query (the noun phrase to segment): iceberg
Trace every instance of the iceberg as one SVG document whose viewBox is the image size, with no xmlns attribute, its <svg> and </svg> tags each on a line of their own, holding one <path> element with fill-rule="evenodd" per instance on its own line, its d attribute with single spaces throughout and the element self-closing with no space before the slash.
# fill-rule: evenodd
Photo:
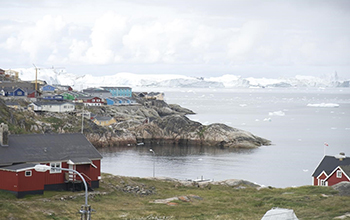
<svg viewBox="0 0 350 220">
<path fill-rule="evenodd" d="M 53 69 L 39 69 L 37 75 L 38 79 L 45 81 L 49 84 L 55 84 L 68 85 L 72 87 L 76 90 L 81 90 L 89 87 L 108 86 L 122 86 L 150 88 L 154 87 L 161 88 L 210 88 L 214 89 L 219 88 L 258 88 L 256 89 L 271 87 L 314 87 L 318 88 L 335 87 L 350 87 L 350 80 L 341 81 L 338 77 L 326 77 L 302 76 L 298 75 L 290 78 L 280 78 L 276 79 L 272 78 L 255 78 L 251 77 L 245 78 L 241 76 L 228 74 L 215 77 L 198 77 L 173 74 L 138 74 L 126 72 L 120 72 L 115 74 L 99 73 L 99 75 L 90 75 L 92 74 L 78 75 L 67 72 L 66 69 Z M 35 80 L 35 68 L 19 68 L 14 70 L 20 72 L 19 76 L 21 80 L 30 81 Z"/>
</svg>

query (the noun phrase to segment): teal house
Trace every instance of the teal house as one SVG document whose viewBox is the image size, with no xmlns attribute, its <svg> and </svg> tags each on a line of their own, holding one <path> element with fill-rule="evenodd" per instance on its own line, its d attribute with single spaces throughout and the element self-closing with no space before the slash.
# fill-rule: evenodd
<svg viewBox="0 0 350 220">
<path fill-rule="evenodd" d="M 101 87 L 105 90 L 109 91 L 111 93 L 112 97 L 132 97 L 132 88 L 128 87 Z"/>
</svg>

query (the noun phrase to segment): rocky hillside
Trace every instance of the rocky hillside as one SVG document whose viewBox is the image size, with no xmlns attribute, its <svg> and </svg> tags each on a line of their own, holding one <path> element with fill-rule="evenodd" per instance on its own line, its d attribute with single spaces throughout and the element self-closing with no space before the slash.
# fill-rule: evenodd
<svg viewBox="0 0 350 220">
<path fill-rule="evenodd" d="M 118 146 L 122 146 L 138 144 L 167 144 L 190 145 L 201 145 L 221 147 L 246 148 L 253 148 L 265 145 L 269 145 L 270 141 L 247 132 L 221 124 L 202 125 L 201 123 L 192 121 L 185 116 L 189 114 L 195 114 L 191 110 L 183 108 L 178 105 L 170 105 L 163 101 L 155 100 L 147 100 L 141 98 L 137 100 L 140 105 L 128 106 L 115 106 L 89 107 L 84 109 L 101 116 L 110 116 L 115 118 L 118 122 L 107 127 L 102 127 L 95 124 L 89 119 L 84 119 L 84 133 L 89 140 L 97 147 Z M 10 128 L 10 133 L 66 133 L 81 132 L 82 123 L 80 114 L 82 106 L 77 106 L 77 112 L 73 113 L 37 113 L 24 109 L 16 110 L 8 108 L 4 104 L 3 100 L 0 101 L 0 122 L 8 123 Z M 21 103 L 25 107 L 27 103 Z"/>
</svg>

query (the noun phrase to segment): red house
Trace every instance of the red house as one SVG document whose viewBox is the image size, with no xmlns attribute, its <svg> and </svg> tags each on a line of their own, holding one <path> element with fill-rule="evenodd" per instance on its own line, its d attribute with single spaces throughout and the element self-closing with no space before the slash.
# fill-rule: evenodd
<svg viewBox="0 0 350 220">
<path fill-rule="evenodd" d="M 345 181 L 350 182 L 350 157 L 346 157 L 344 153 L 342 153 L 336 156 L 325 156 L 316 169 L 312 175 L 312 179 L 313 185 L 318 186 L 331 186 L 343 181 Z"/>
<path fill-rule="evenodd" d="M 72 172 L 67 172 L 59 170 L 53 170 L 42 173 L 35 170 L 34 166 L 38 164 L 44 164 L 53 167 L 58 167 L 72 169 L 78 171 L 84 178 L 87 183 L 89 188 L 98 188 L 101 177 L 101 161 L 102 157 L 92 144 L 88 141 L 84 135 L 79 133 L 75 134 L 38 134 L 8 135 L 8 126 L 2 123 L 0 127 L 0 190 L 4 190 L 13 193 L 19 198 L 29 194 L 43 194 L 44 190 L 67 190 L 84 189 L 83 183 L 79 176 Z"/>
<path fill-rule="evenodd" d="M 101 98 L 97 97 L 83 97 L 82 99 L 85 106 L 100 106 L 104 104 L 104 102 Z"/>
</svg>

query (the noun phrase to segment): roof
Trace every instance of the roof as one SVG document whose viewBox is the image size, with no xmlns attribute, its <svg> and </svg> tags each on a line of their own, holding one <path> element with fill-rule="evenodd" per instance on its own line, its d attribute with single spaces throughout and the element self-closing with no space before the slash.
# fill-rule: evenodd
<svg viewBox="0 0 350 220">
<path fill-rule="evenodd" d="M 36 106 L 49 105 L 62 105 L 66 104 L 75 105 L 74 103 L 66 102 L 49 101 L 44 101 L 42 102 L 38 101 L 36 102 L 30 103 L 36 105 Z"/>
<path fill-rule="evenodd" d="M 35 168 L 33 167 L 37 164 L 15 164 L 17 165 L 13 165 L 4 167 L 0 167 L 0 170 L 4 170 L 16 172 L 21 171 L 27 170 L 33 168 Z"/>
<path fill-rule="evenodd" d="M 131 87 L 102 87 L 100 88 L 107 89 L 131 89 Z"/>
<path fill-rule="evenodd" d="M 105 116 L 95 116 L 94 119 L 96 119 L 98 121 L 109 121 L 113 119 L 113 117 Z"/>
<path fill-rule="evenodd" d="M 314 177 L 320 176 L 319 175 L 323 172 L 321 171 L 325 171 L 328 176 L 336 167 L 341 166 L 350 165 L 350 157 L 346 157 L 341 160 L 340 161 L 339 157 L 331 156 L 324 156 L 323 160 L 320 163 L 312 175 Z"/>
<path fill-rule="evenodd" d="M 83 92 L 88 93 L 109 93 L 111 92 L 107 90 L 103 90 L 91 89 L 86 89 L 84 90 L 83 91 Z"/>
<path fill-rule="evenodd" d="M 73 134 L 31 134 L 13 135 L 9 135 L 8 146 L 0 146 L 0 165 L 11 165 L 17 163 L 32 163 L 41 162 L 77 160 L 81 158 L 88 158 L 92 160 L 102 158 L 101 154 L 96 149 L 86 138 L 83 134 L 79 133 Z"/>
<path fill-rule="evenodd" d="M 341 166 L 340 166 L 343 171 L 350 177 L 350 165 L 343 165 Z"/>
</svg>

